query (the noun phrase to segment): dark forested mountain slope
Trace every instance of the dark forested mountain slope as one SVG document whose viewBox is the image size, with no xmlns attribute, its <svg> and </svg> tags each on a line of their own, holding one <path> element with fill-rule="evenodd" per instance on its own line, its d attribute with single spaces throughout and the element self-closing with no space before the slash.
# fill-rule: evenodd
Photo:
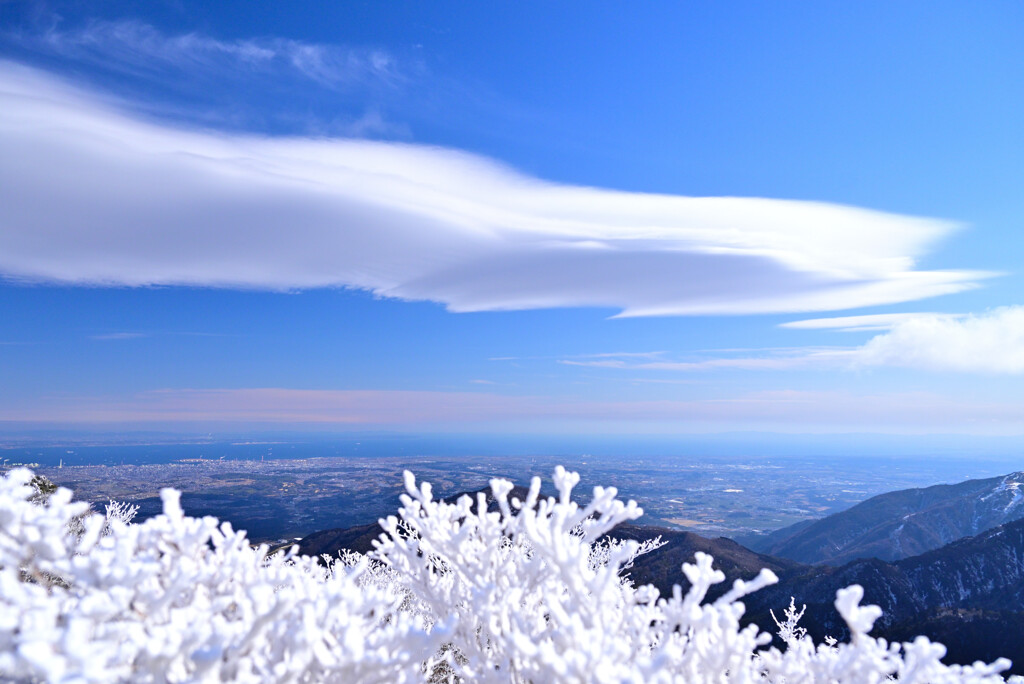
<svg viewBox="0 0 1024 684">
<path fill-rule="evenodd" d="M 978 629 L 998 631 L 997 624 L 1008 628 L 1020 623 L 1024 612 L 1024 520 L 1018 520 L 924 554 L 892 563 L 874 559 L 858 559 L 840 567 L 810 566 L 784 575 L 779 583 L 747 597 L 748 619 L 765 628 L 773 625 L 768 611 L 773 608 L 777 616 L 794 596 L 798 605 L 806 603 L 807 611 L 801 624 L 817 639 L 827 634 L 843 640 L 847 631 L 833 604 L 836 590 L 852 584 L 860 584 L 865 590 L 864 602 L 879 605 L 885 612 L 876 625 L 875 634 L 891 638 L 902 637 L 910 625 L 920 625 L 919 633 L 959 648 L 968 643 L 982 644 L 972 625 L 964 624 L 965 634 L 950 637 L 951 615 L 963 610 L 976 617 Z"/>
<path fill-rule="evenodd" d="M 951 606 L 1000 610 L 1024 610 L 1024 518 L 955 542 L 939 549 L 894 563 L 914 588 L 916 599 L 928 606 Z"/>
<path fill-rule="evenodd" d="M 665 597 L 671 594 L 673 585 L 680 584 L 685 591 L 690 587 L 681 570 L 682 563 L 693 563 L 696 552 L 704 552 L 714 557 L 714 566 L 725 574 L 727 580 L 713 588 L 709 593 L 709 598 L 716 598 L 730 588 L 735 579 L 751 579 L 764 567 L 778 574 L 792 573 L 806 566 L 786 559 L 775 558 L 754 552 L 727 538 L 706 538 L 694 533 L 640 525 L 624 524 L 614 529 L 610 536 L 641 541 L 660 536 L 665 545 L 637 558 L 627 573 L 635 585 L 654 584 Z"/>
<path fill-rule="evenodd" d="M 947 654 L 944 660 L 948 663 L 969 664 L 978 661 L 991 662 L 1000 657 L 1009 658 L 1013 664 L 1009 674 L 1024 675 L 1024 612 L 988 611 L 969 609 L 936 609 L 885 629 L 885 638 L 895 642 L 906 642 L 923 635 L 946 646 Z"/>
<path fill-rule="evenodd" d="M 377 522 L 365 525 L 346 528 L 331 529 L 315 532 L 303 538 L 299 543 L 299 553 L 303 555 L 320 556 L 325 555 L 336 557 L 341 550 L 350 550 L 365 554 L 373 549 L 372 542 L 380 536 L 383 531 Z"/>
</svg>

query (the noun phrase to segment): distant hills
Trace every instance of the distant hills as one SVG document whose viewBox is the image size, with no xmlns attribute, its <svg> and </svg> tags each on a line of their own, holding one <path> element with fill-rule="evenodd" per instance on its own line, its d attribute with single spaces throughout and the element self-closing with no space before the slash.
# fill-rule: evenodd
<svg viewBox="0 0 1024 684">
<path fill-rule="evenodd" d="M 1003 524 L 1024 518 L 1024 472 L 1018 472 L 1000 477 L 966 481 L 958 484 L 897 491 L 875 496 L 846 510 L 815 521 L 802 522 L 759 538 L 743 538 L 743 542 L 755 551 L 804 563 L 840 565 L 859 558 L 875 558 L 887 561 L 896 561 L 939 548 L 958 539 L 975 535 Z"/>
</svg>

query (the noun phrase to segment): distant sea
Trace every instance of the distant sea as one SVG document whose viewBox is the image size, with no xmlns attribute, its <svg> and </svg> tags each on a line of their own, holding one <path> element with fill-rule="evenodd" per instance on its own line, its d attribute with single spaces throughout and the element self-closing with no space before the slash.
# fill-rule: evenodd
<svg viewBox="0 0 1024 684">
<path fill-rule="evenodd" d="M 353 456 L 357 457 L 417 455 L 422 453 L 413 444 L 377 443 L 364 444 L 360 441 L 321 443 L 253 442 L 222 442 L 171 444 L 81 445 L 0 448 L 0 467 L 6 468 L 16 464 L 46 466 L 117 465 L 128 464 L 141 465 L 174 463 L 184 460 L 205 460 L 258 461 L 262 459 L 302 459 Z"/>
<path fill-rule="evenodd" d="M 166 464 L 188 459 L 220 460 L 305 459 L 324 457 L 516 457 L 529 456 L 564 457 L 568 463 L 584 454 L 595 457 L 695 458 L 726 462 L 745 459 L 792 457 L 828 461 L 898 458 L 908 464 L 918 459 L 935 465 L 934 460 L 991 462 L 998 473 L 1024 469 L 1024 439 L 1020 437 L 979 437 L 964 435 L 881 435 L 869 434 L 793 435 L 773 433 L 729 433 L 673 436 L 653 435 L 553 435 L 543 436 L 484 434 L 415 435 L 400 433 L 322 434 L 292 433 L 198 437 L 120 433 L 105 435 L 71 434 L 7 438 L 0 431 L 0 469 L 16 464 L 37 464 L 41 466 L 74 465 Z"/>
</svg>

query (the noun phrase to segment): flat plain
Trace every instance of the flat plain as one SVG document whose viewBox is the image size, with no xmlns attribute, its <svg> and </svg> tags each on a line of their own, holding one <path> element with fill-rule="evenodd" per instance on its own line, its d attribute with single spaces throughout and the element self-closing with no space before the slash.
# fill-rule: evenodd
<svg viewBox="0 0 1024 684">
<path fill-rule="evenodd" d="M 666 456 L 601 456 L 564 454 L 504 457 L 360 454 L 326 444 L 207 443 L 203 444 L 20 448 L 5 449 L 0 456 L 4 469 L 23 462 L 101 509 L 109 499 L 129 501 L 140 506 L 140 520 L 160 512 L 159 490 L 168 486 L 182 491 L 185 511 L 194 516 L 213 515 L 248 531 L 251 540 L 273 542 L 295 538 L 319 530 L 368 523 L 397 510 L 404 469 L 431 483 L 435 494 L 443 497 L 484 488 L 492 477 L 505 477 L 526 485 L 532 476 L 541 476 L 545 493 L 551 493 L 550 476 L 556 464 L 580 472 L 579 500 L 585 502 L 593 486 L 617 486 L 620 498 L 636 500 L 646 511 L 641 523 L 693 531 L 708 537 L 744 537 L 837 512 L 874 495 L 893 490 L 998 475 L 1013 468 L 1004 460 L 976 460 L 970 463 L 928 456 L 891 458 Z"/>
</svg>

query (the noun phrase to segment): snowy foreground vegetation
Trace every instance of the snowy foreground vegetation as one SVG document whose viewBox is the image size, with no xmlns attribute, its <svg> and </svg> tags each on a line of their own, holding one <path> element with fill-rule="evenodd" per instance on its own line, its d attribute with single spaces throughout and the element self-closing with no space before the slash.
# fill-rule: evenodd
<svg viewBox="0 0 1024 684">
<path fill-rule="evenodd" d="M 163 490 L 164 514 L 136 525 L 125 522 L 132 512 L 115 508 L 100 516 L 61 488 L 42 500 L 28 470 L 15 470 L 0 480 L 0 679 L 19 681 L 295 681 L 382 682 L 437 681 L 506 682 L 883 682 L 998 682 L 1007 661 L 963 667 L 942 665 L 945 648 L 920 637 L 908 644 L 889 644 L 868 635 L 880 609 L 860 604 L 863 592 L 857 585 L 838 592 L 835 605 L 853 633 L 849 643 L 813 644 L 798 626 L 796 610 L 787 610 L 779 630 L 789 647 L 783 652 L 768 646 L 770 637 L 753 626 L 740 628 L 744 596 L 776 580 L 767 569 L 712 603 L 703 602 L 709 587 L 724 580 L 704 553 L 680 569 L 693 587 L 664 601 L 652 587 L 633 587 L 621 572 L 644 547 L 634 542 L 598 542 L 612 527 L 642 514 L 635 504 L 617 501 L 615 489 L 595 488 L 591 503 L 580 507 L 569 498 L 579 476 L 559 468 L 553 475 L 559 498 L 541 498 L 536 478 L 525 502 L 509 497 L 512 485 L 503 479 L 490 483 L 500 510 L 488 513 L 483 496 L 451 504 L 433 500 L 429 484 L 418 485 L 409 473 L 399 514 L 382 521 L 385 532 L 372 559 L 350 554 L 325 566 L 315 559 L 250 547 L 245 535 L 214 519 L 185 517 L 176 491 Z"/>
</svg>

